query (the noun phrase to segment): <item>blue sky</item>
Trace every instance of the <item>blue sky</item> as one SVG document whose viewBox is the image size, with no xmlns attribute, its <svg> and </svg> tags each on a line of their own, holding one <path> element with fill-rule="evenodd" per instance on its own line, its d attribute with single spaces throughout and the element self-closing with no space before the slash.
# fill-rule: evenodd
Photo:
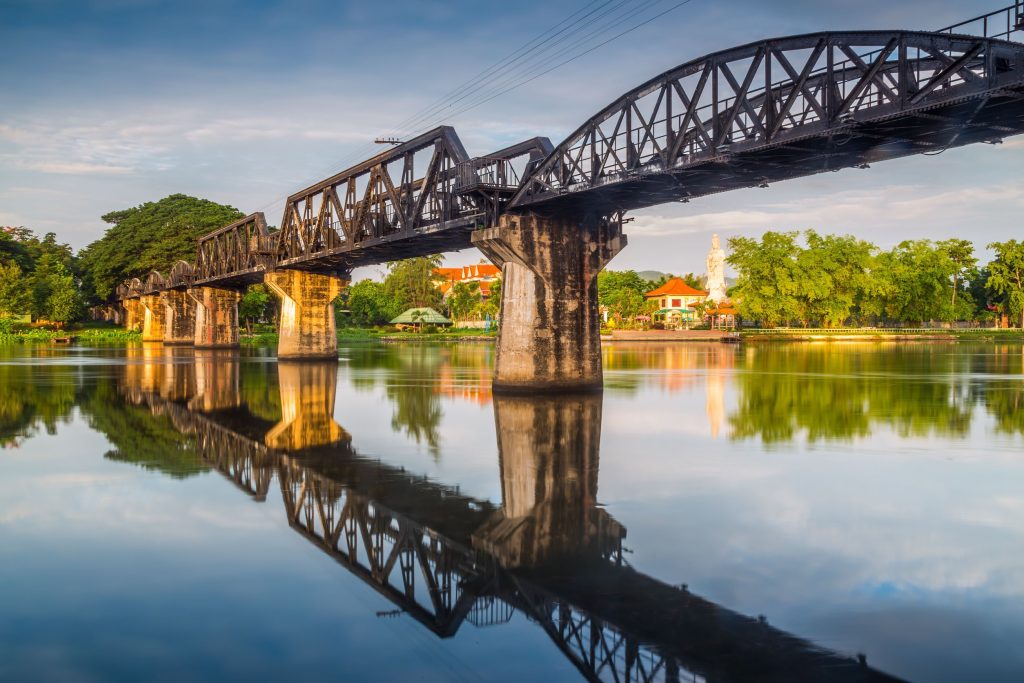
<svg viewBox="0 0 1024 683">
<path fill-rule="evenodd" d="M 936 28 L 1009 4 L 1009 0 L 865 0 L 855 3 L 784 0 L 777 2 L 695 0 L 583 58 L 465 113 L 433 117 L 411 131 L 398 124 L 591 1 L 541 2 L 329 2 L 321 0 L 282 2 L 123 0 L 0 0 L 0 222 L 54 232 L 77 248 L 103 235 L 102 214 L 181 192 L 233 205 L 246 212 L 265 210 L 271 223 L 279 223 L 283 196 L 374 152 L 366 145 L 380 134 L 409 134 L 442 122 L 455 126 L 470 154 L 481 154 L 532 135 L 546 135 L 556 143 L 615 97 L 659 72 L 704 54 L 761 38 L 827 29 Z M 852 232 L 886 247 L 905 238 L 967 236 L 978 244 L 1020 236 L 1023 197 L 1024 139 L 1011 139 L 1001 146 L 980 146 L 880 164 L 867 171 L 852 170 L 638 212 L 629 227 L 630 245 L 610 267 L 680 271 L 701 270 L 711 233 L 757 235 L 767 229 L 815 229 L 826 232 Z M 645 18 L 675 5 L 678 0 L 632 0 L 621 12 L 637 10 Z M 481 255 L 470 249 L 449 258 L 454 263 L 476 262 Z"/>
</svg>

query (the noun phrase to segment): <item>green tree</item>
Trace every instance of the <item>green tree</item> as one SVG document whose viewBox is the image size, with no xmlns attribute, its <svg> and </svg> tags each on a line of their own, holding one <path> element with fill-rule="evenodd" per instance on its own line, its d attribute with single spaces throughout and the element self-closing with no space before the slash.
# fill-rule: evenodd
<svg viewBox="0 0 1024 683">
<path fill-rule="evenodd" d="M 356 325 L 376 325 L 385 324 L 398 315 L 407 308 L 404 301 L 396 299 L 386 291 L 385 284 L 365 279 L 350 286 L 347 293 L 347 308 L 349 309 L 351 322 Z"/>
<path fill-rule="evenodd" d="M 61 325 L 75 319 L 79 316 L 81 307 L 79 292 L 73 277 L 69 274 L 55 274 L 50 278 L 49 287 L 50 292 L 46 304 L 46 318 Z"/>
<path fill-rule="evenodd" d="M 457 322 L 465 320 L 478 311 L 481 299 L 479 282 L 456 282 L 449 293 L 448 300 L 449 313 L 453 320 Z"/>
<path fill-rule="evenodd" d="M 442 255 L 436 254 L 428 256 L 412 258 L 388 263 L 388 273 L 384 282 L 384 288 L 388 295 L 395 300 L 403 302 L 405 307 L 424 307 L 441 308 L 442 297 L 440 291 L 435 284 L 435 269 L 439 267 L 442 261 Z"/>
<path fill-rule="evenodd" d="M 129 277 L 140 277 L 152 270 L 166 271 L 176 260 L 194 260 L 198 237 L 243 217 L 237 209 L 210 201 L 176 193 L 156 202 L 149 202 L 133 208 L 108 213 L 101 218 L 111 225 L 102 238 L 94 242 L 78 254 L 86 295 L 99 300 L 106 300 L 121 281 Z"/>
<path fill-rule="evenodd" d="M 797 242 L 798 233 L 768 231 L 760 239 L 741 237 L 729 238 L 730 255 L 726 259 L 738 272 L 738 279 L 734 289 L 738 312 L 746 319 L 759 321 L 766 326 L 776 326 L 799 318 L 804 310 L 799 298 L 801 291 L 800 279 L 801 275 L 797 260 L 801 250 Z"/>
<path fill-rule="evenodd" d="M 30 310 L 31 302 L 31 292 L 20 266 L 13 261 L 7 264 L 0 263 L 0 318 L 7 316 L 22 315 Z"/>
<path fill-rule="evenodd" d="M 953 238 L 938 242 L 938 248 L 943 251 L 950 263 L 952 273 L 950 314 L 949 319 L 954 320 L 964 319 L 971 316 L 974 309 L 973 302 L 969 299 L 970 295 L 969 289 L 965 287 L 966 283 L 977 275 L 977 259 L 974 255 L 974 245 L 968 240 Z M 958 307 L 958 294 L 961 300 Z"/>
<path fill-rule="evenodd" d="M 265 320 L 273 316 L 275 310 L 276 300 L 266 285 L 261 283 L 249 286 L 239 303 L 239 316 L 245 323 L 251 333 L 253 323 Z"/>
<path fill-rule="evenodd" d="M 987 282 L 987 286 L 996 293 L 1004 297 L 1007 314 L 1014 316 L 1019 316 L 1021 327 L 1024 328 L 1024 243 L 1012 239 L 1004 242 L 995 242 L 988 244 L 988 248 L 993 249 L 996 253 L 996 258 L 988 264 L 989 276 Z"/>
<path fill-rule="evenodd" d="M 842 326 L 856 310 L 867 287 L 875 245 L 850 236 L 820 235 L 810 229 L 806 234 L 807 248 L 800 251 L 796 258 L 797 284 L 802 312 L 800 318 L 828 327 Z"/>
<path fill-rule="evenodd" d="M 944 250 L 929 240 L 911 240 L 902 242 L 892 249 L 877 256 L 872 274 L 871 290 L 873 299 L 867 306 L 868 311 L 890 320 L 908 323 L 950 319 L 949 292 L 954 272 L 956 267 Z"/>
</svg>

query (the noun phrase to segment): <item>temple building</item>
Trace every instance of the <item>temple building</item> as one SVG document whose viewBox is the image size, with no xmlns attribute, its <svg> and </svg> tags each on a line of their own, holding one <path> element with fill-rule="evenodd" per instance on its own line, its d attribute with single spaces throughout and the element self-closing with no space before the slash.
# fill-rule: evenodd
<svg viewBox="0 0 1024 683">
<path fill-rule="evenodd" d="M 434 269 L 434 279 L 444 298 L 447 298 L 455 284 L 462 282 L 478 282 L 481 299 L 485 301 L 490 295 L 490 284 L 501 276 L 501 269 L 490 263 L 482 262 L 478 264 L 459 267 L 440 267 Z"/>
<path fill-rule="evenodd" d="M 708 295 L 707 291 L 699 290 L 692 287 L 679 277 L 672 277 L 660 287 L 646 293 L 645 298 L 649 301 L 653 300 L 657 301 L 658 309 L 653 314 L 654 321 L 664 323 L 666 327 L 676 327 L 693 322 L 699 319 L 694 307 L 705 301 Z"/>
</svg>

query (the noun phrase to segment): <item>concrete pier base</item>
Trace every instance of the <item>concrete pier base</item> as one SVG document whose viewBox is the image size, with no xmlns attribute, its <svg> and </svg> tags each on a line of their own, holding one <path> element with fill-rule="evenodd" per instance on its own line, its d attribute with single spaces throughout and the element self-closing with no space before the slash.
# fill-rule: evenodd
<svg viewBox="0 0 1024 683">
<path fill-rule="evenodd" d="M 600 390 L 602 386 L 600 331 L 596 282 L 598 273 L 627 244 L 618 221 L 591 220 L 579 221 L 528 215 L 504 215 L 497 226 L 473 232 L 473 243 L 503 271 L 501 314 L 493 387 L 495 391 L 577 391 Z"/>
<path fill-rule="evenodd" d="M 186 292 L 178 290 L 167 290 L 161 294 L 161 301 L 164 307 L 165 321 L 165 333 L 163 341 L 168 345 L 191 345 L 195 343 L 195 331 L 196 303 Z"/>
<path fill-rule="evenodd" d="M 142 342 L 163 342 L 165 334 L 165 311 L 159 294 L 143 295 L 139 300 L 141 304 L 143 320 L 142 331 Z"/>
<path fill-rule="evenodd" d="M 341 277 L 293 270 L 280 270 L 265 274 L 265 283 L 281 300 L 278 354 L 279 360 L 337 359 L 337 336 L 333 301 L 341 294 L 348 282 Z"/>
<path fill-rule="evenodd" d="M 228 348 L 237 347 L 239 342 L 238 311 L 238 303 L 241 297 L 237 291 L 206 287 L 200 287 L 189 290 L 188 295 L 196 303 L 195 314 L 195 328 L 194 343 L 197 348 Z"/>
<path fill-rule="evenodd" d="M 129 331 L 141 331 L 144 323 L 144 309 L 141 302 L 138 298 L 124 299 L 124 305 L 125 313 L 124 320 L 125 328 Z"/>
</svg>

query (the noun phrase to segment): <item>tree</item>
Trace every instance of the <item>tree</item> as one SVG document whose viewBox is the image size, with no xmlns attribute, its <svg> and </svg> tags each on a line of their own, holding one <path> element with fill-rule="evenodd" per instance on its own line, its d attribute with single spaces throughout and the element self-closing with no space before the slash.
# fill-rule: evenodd
<svg viewBox="0 0 1024 683">
<path fill-rule="evenodd" d="M 49 320 L 62 325 L 78 317 L 80 310 L 80 302 L 79 291 L 75 284 L 74 279 L 70 274 L 56 274 L 50 277 L 49 287 L 50 293 L 46 303 L 46 316 Z"/>
<path fill-rule="evenodd" d="M 811 229 L 806 234 L 807 248 L 801 250 L 796 259 L 797 285 L 802 311 L 801 317 L 828 327 L 840 326 L 848 320 L 860 303 L 868 281 L 875 245 L 850 236 L 820 235 Z"/>
<path fill-rule="evenodd" d="M 606 307 L 616 320 L 631 323 L 637 315 L 643 311 L 645 307 L 644 293 L 654 288 L 653 283 L 643 279 L 634 271 L 610 271 L 606 270 L 599 273 L 597 280 L 598 294 L 598 301 L 600 305 Z"/>
<path fill-rule="evenodd" d="M 250 285 L 240 300 L 238 310 L 240 319 L 244 321 L 251 333 L 253 323 L 265 320 L 274 313 L 276 299 L 271 294 L 268 287 L 264 284 Z"/>
<path fill-rule="evenodd" d="M 31 293 L 21 268 L 17 263 L 12 262 L 7 264 L 0 263 L 0 318 L 8 316 L 23 315 L 29 311 L 31 304 Z"/>
<path fill-rule="evenodd" d="M 945 252 L 930 240 L 911 240 L 902 242 L 892 249 L 877 256 L 872 274 L 873 281 L 870 286 L 874 300 L 867 305 L 867 309 L 891 320 L 907 323 L 951 319 L 951 314 L 947 297 L 954 272 L 956 268 Z"/>
<path fill-rule="evenodd" d="M 738 280 L 734 289 L 738 312 L 745 318 L 759 321 L 768 326 L 775 326 L 799 318 L 804 310 L 798 298 L 801 291 L 800 274 L 797 261 L 800 251 L 797 241 L 798 233 L 794 232 L 783 233 L 768 231 L 758 240 L 753 238 L 735 237 L 729 239 L 730 255 L 725 260 L 738 271 Z"/>
<path fill-rule="evenodd" d="M 974 246 L 969 240 L 951 238 L 938 243 L 938 248 L 944 252 L 951 265 L 952 277 L 950 315 L 950 320 L 957 320 L 970 316 L 973 310 L 973 306 L 969 300 L 965 305 L 958 308 L 957 303 L 958 294 L 963 289 L 965 282 L 971 280 L 976 274 L 977 258 L 974 257 Z M 963 290 L 964 295 L 969 296 L 969 290 Z"/>
<path fill-rule="evenodd" d="M 434 270 L 439 267 L 442 261 L 442 255 L 436 254 L 428 256 L 412 258 L 388 263 L 388 273 L 384 282 L 385 291 L 392 299 L 403 302 L 406 307 L 424 307 L 441 308 L 441 291 L 436 287 Z"/>
<path fill-rule="evenodd" d="M 1006 312 L 1015 316 L 1020 316 L 1020 324 L 1024 329 L 1024 243 L 1013 239 L 1003 242 L 995 242 L 988 244 L 988 248 L 995 250 L 996 258 L 987 266 L 990 273 L 986 285 L 996 293 L 1005 297 Z"/>
<path fill-rule="evenodd" d="M 102 238 L 94 242 L 78 253 L 83 277 L 83 286 L 87 295 L 99 300 L 106 300 L 121 281 L 129 277 L 140 277 L 152 270 L 166 271 L 177 260 L 193 260 L 199 237 L 241 218 L 242 214 L 237 209 L 210 201 L 176 193 L 156 202 L 149 202 L 133 208 L 107 213 L 101 219 L 111 225 Z"/>
<path fill-rule="evenodd" d="M 350 286 L 347 293 L 347 307 L 350 312 L 351 321 L 357 325 L 373 325 L 386 324 L 407 308 L 404 302 L 396 299 L 389 294 L 383 284 L 369 279 L 365 279 Z"/>
<path fill-rule="evenodd" d="M 478 311 L 481 299 L 479 282 L 456 282 L 453 286 L 448 298 L 449 315 L 457 322 L 468 319 L 474 313 Z"/>
</svg>

